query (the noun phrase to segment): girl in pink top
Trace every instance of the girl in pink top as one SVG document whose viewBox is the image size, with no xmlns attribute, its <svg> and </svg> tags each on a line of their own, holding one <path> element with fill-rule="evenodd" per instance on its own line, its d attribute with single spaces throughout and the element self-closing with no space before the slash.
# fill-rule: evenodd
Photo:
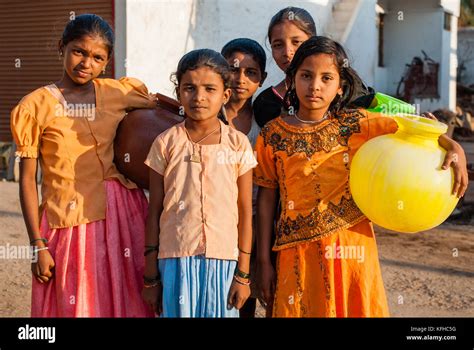
<svg viewBox="0 0 474 350">
<path fill-rule="evenodd" d="M 247 136 L 227 125 L 220 111 L 231 95 L 230 82 L 231 75 L 229 65 L 222 55 L 212 50 L 203 49 L 189 52 L 180 60 L 175 76 L 176 92 L 187 116 L 185 121 L 167 130 L 156 138 L 145 162 L 150 168 L 150 208 L 147 221 L 145 254 L 146 260 L 143 295 L 145 301 L 164 317 L 238 317 L 238 312 L 250 294 L 249 268 L 252 238 L 252 168 L 257 165 Z"/>
</svg>

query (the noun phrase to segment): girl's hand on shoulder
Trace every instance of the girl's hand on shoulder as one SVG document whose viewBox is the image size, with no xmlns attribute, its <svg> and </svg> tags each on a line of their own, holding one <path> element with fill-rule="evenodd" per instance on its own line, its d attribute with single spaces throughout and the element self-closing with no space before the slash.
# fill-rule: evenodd
<svg viewBox="0 0 474 350">
<path fill-rule="evenodd" d="M 32 272 L 35 277 L 39 283 L 47 283 L 53 277 L 55 264 L 54 260 L 49 250 L 41 250 L 36 253 L 37 261 L 32 263 L 31 266 Z"/>
<path fill-rule="evenodd" d="M 142 297 L 146 303 L 150 306 L 157 315 L 160 316 L 162 312 L 162 289 L 163 287 L 160 281 L 157 286 L 153 287 L 143 287 L 142 292 Z"/>
<path fill-rule="evenodd" d="M 228 309 L 235 307 L 236 309 L 240 309 L 244 305 L 246 301 L 249 297 L 251 293 L 250 288 L 250 286 L 239 283 L 234 279 L 233 280 L 230 289 L 228 299 Z"/>
</svg>

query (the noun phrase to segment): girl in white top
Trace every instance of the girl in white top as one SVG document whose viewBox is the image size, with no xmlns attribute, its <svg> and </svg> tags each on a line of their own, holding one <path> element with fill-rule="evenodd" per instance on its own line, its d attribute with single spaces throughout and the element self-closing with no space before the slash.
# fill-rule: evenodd
<svg viewBox="0 0 474 350">
<path fill-rule="evenodd" d="M 221 121 L 221 112 L 231 93 L 229 65 L 221 54 L 208 49 L 190 51 L 180 60 L 174 80 L 178 98 L 186 114 L 185 120 L 162 133 L 155 139 L 145 163 L 150 167 L 150 203 L 146 234 L 146 262 L 143 295 L 145 301 L 164 317 L 238 317 L 238 311 L 250 294 L 249 268 L 252 239 L 251 212 L 252 169 L 256 164 L 250 143 L 244 134 Z"/>
</svg>

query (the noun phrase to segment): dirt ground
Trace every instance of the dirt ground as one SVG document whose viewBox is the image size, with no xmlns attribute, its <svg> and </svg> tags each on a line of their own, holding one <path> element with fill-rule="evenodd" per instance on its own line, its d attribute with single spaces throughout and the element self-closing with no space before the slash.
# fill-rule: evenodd
<svg viewBox="0 0 474 350">
<path fill-rule="evenodd" d="M 433 230 L 411 235 L 390 232 L 379 228 L 376 229 L 379 254 L 391 315 L 400 317 L 415 316 L 431 316 L 435 317 L 446 316 L 459 317 L 474 316 L 474 220 L 471 220 L 471 225 L 462 225 L 444 224 Z M 0 255 L 0 317 L 28 317 L 30 312 L 31 282 L 30 264 L 28 259 L 6 259 Z M 18 197 L 18 183 L 0 182 L 0 246 L 28 245 L 28 240 L 21 213 Z M 471 188 L 467 199 L 474 200 L 474 192 Z M 263 310 L 259 306 L 257 316 L 263 317 Z"/>
</svg>

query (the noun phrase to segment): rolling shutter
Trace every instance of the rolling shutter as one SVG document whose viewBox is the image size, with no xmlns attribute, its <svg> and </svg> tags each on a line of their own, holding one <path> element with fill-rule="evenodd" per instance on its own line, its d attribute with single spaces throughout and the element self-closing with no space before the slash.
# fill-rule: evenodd
<svg viewBox="0 0 474 350">
<path fill-rule="evenodd" d="M 102 17 L 114 28 L 113 0 L 81 1 L 50 0 L 46 1 L 28 0 L 18 1 L 0 0 L 0 141 L 8 142 L 12 140 L 9 123 L 11 109 L 16 105 L 23 96 L 42 86 L 52 83 L 60 79 L 63 73 L 61 62 L 58 58 L 58 44 L 65 26 L 72 16 L 87 13 L 93 13 Z M 100 77 L 114 77 L 112 59 L 107 66 L 106 74 Z"/>
</svg>

